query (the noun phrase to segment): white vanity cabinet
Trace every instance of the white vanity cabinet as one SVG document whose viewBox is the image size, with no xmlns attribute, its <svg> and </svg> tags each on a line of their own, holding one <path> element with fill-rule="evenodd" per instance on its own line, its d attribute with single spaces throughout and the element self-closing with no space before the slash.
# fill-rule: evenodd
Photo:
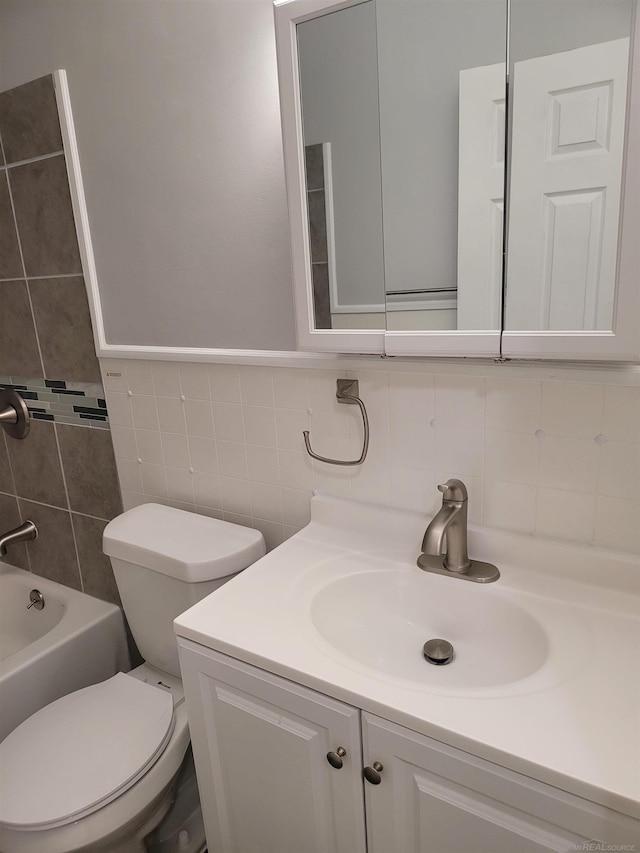
<svg viewBox="0 0 640 853">
<path fill-rule="evenodd" d="M 357 853 L 507 853 L 572 850 L 592 839 L 611 845 L 639 843 L 638 825 L 628 818 L 454 748 L 309 689 L 180 638 L 180 654 L 194 753 L 209 848 L 217 853 Z M 381 767 L 378 785 L 363 780 L 363 768 Z M 343 752 L 341 768 L 332 767 L 326 754 Z"/>
<path fill-rule="evenodd" d="M 355 708 L 180 639 L 180 656 L 201 801 L 209 850 L 219 853 L 358 853 L 366 852 L 359 711 Z M 343 768 L 332 768 L 326 756 L 333 751 Z"/>
<path fill-rule="evenodd" d="M 365 765 L 378 760 L 382 765 L 381 782 L 377 787 L 364 783 L 370 853 L 422 853 L 534 853 L 582 849 L 584 842 L 592 838 L 603 837 L 594 806 L 557 790 L 367 713 L 363 713 L 362 720 Z"/>
</svg>

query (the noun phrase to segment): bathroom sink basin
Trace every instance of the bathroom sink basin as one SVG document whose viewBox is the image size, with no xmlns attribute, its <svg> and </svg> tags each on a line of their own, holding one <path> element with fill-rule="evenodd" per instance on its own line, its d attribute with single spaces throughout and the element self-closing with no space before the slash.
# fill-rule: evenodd
<svg viewBox="0 0 640 853">
<path fill-rule="evenodd" d="M 311 602 L 311 618 L 316 631 L 341 654 L 382 674 L 437 690 L 465 690 L 505 685 L 530 677 L 545 664 L 549 654 L 550 644 L 547 632 L 537 619 L 521 606 L 511 601 L 497 589 L 430 575 L 417 570 L 413 571 L 386 570 L 362 571 L 344 576 L 330 582 L 317 591 Z M 425 642 L 434 638 L 444 639 L 452 644 L 454 652 L 451 663 L 435 665 L 424 659 L 423 650 Z"/>
</svg>

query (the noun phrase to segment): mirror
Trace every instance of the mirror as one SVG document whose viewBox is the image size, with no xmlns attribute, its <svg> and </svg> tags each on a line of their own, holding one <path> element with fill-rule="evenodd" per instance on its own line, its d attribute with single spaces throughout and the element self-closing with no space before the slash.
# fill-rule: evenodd
<svg viewBox="0 0 640 853">
<path fill-rule="evenodd" d="M 309 232 L 316 329 L 347 328 L 385 329 L 385 301 L 378 75 L 375 3 L 368 1 L 304 22 L 297 29 Z"/>
<path fill-rule="evenodd" d="M 510 170 L 506 276 L 505 329 L 543 331 L 612 330 L 616 290 L 630 45 L 636 7 L 634 0 L 511 0 L 510 79 L 511 122 L 510 135 Z"/>
<path fill-rule="evenodd" d="M 459 330 L 498 330 L 501 324 L 506 26 L 506 0 L 366 0 L 298 23 L 296 30 L 305 161 L 306 193 L 316 329 Z"/>
</svg>

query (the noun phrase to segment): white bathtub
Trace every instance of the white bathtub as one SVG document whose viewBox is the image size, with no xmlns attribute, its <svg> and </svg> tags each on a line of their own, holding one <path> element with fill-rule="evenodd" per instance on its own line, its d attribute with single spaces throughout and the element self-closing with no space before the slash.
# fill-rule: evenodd
<svg viewBox="0 0 640 853">
<path fill-rule="evenodd" d="M 115 606 L 4 563 L 0 563 L 0 740 L 32 714 L 52 701 L 73 691 L 105 679 L 119 671 L 128 671 L 130 666 L 121 611 Z M 28 609 L 31 589 L 38 589 L 45 598 L 45 606 L 42 610 Z"/>
</svg>

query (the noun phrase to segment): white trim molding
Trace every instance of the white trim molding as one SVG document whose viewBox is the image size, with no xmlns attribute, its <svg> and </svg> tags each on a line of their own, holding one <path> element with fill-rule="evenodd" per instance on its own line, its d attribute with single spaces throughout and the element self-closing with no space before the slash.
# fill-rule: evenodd
<svg viewBox="0 0 640 853">
<path fill-rule="evenodd" d="M 61 69 L 53 71 L 53 77 L 73 212 L 84 280 L 87 292 L 94 339 L 97 356 L 106 355 L 107 345 L 96 269 L 78 149 L 66 71 Z"/>
</svg>

